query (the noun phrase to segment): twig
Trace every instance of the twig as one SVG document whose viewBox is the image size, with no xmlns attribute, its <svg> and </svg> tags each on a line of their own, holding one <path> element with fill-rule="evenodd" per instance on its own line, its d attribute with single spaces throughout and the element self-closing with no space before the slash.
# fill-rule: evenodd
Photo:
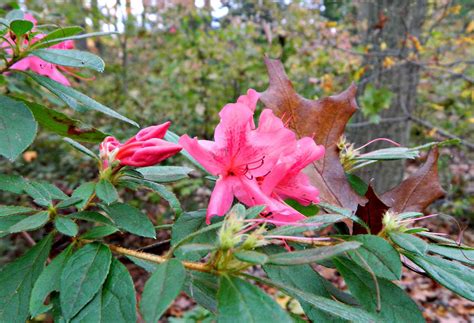
<svg viewBox="0 0 474 323">
<path fill-rule="evenodd" d="M 32 247 L 36 245 L 36 243 L 32 237 L 25 231 L 22 231 L 21 234 L 25 239 L 31 246 Z"/>
</svg>

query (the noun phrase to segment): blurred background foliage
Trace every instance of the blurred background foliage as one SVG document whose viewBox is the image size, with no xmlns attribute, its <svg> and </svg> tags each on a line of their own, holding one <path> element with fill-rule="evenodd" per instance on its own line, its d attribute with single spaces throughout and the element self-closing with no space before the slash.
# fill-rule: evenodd
<svg viewBox="0 0 474 323">
<path fill-rule="evenodd" d="M 175 133 L 210 138 L 218 121 L 218 110 L 251 88 L 263 91 L 268 83 L 263 59 L 265 55 L 281 58 L 294 85 L 302 96 L 315 99 L 341 92 L 353 82 L 359 85 L 358 102 L 362 111 L 349 126 L 349 139 L 360 145 L 368 141 L 359 134 L 368 134 L 372 137 L 389 137 L 409 146 L 454 137 L 462 138 L 463 142 L 459 147 L 444 148 L 441 166 L 444 187 L 449 194 L 438 206 L 441 211 L 466 218 L 473 216 L 474 168 L 469 161 L 473 154 L 474 127 L 474 2 L 467 0 L 366 1 L 326 0 L 302 1 L 235 0 L 220 1 L 162 0 L 77 0 L 72 1 L 24 0 L 2 5 L 5 11 L 18 6 L 33 13 L 40 22 L 60 25 L 80 25 L 88 31 L 118 31 L 117 35 L 89 40 L 75 44 L 80 48 L 87 48 L 103 57 L 106 63 L 106 71 L 101 75 L 87 75 L 73 80 L 73 86 L 99 101 L 145 126 L 172 120 Z M 33 146 L 14 164 L 0 160 L 0 171 L 18 173 L 32 178 L 52 180 L 65 189 L 95 176 L 93 163 L 71 149 L 51 133 L 41 132 Z M 175 184 L 174 190 L 181 196 L 188 197 L 185 206 L 203 206 L 208 193 L 201 178 Z M 126 138 L 137 132 L 131 126 L 88 112 L 84 120 L 121 139 Z M 375 173 L 383 174 L 376 184 L 382 191 L 406 174 L 400 164 L 394 165 L 382 171 L 375 168 L 364 177 L 368 179 Z M 20 96 L 28 95 L 13 76 L 1 80 L 1 86 Z M 156 196 L 150 196 L 148 211 L 158 214 L 166 213 L 166 208 L 156 208 Z M 43 96 L 44 103 L 61 104 L 48 96 Z M 408 172 L 417 164 L 409 163 Z"/>
</svg>

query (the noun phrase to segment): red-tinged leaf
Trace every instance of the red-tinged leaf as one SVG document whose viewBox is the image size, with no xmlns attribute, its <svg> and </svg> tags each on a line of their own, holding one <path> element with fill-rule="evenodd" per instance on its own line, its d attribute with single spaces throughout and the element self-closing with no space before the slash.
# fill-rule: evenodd
<svg viewBox="0 0 474 323">
<path fill-rule="evenodd" d="M 422 167 L 412 175 L 406 179 L 399 185 L 383 194 L 381 198 L 384 203 L 389 206 L 392 211 L 400 213 L 403 212 L 422 212 L 426 207 L 445 194 L 439 182 L 437 167 L 438 156 L 439 156 L 438 148 L 434 147 L 429 153 L 426 161 Z"/>
<path fill-rule="evenodd" d="M 375 234 L 379 233 L 382 229 L 382 220 L 384 213 L 390 208 L 384 204 L 376 194 L 370 184 L 365 195 L 368 201 L 365 205 L 359 205 L 356 211 L 356 215 L 364 221 L 369 227 L 371 231 L 370 234 Z M 367 233 L 366 229 L 354 222 L 354 234 L 363 234 Z"/>
<path fill-rule="evenodd" d="M 268 71 L 270 84 L 267 90 L 263 92 L 260 99 L 266 107 L 272 109 L 277 116 L 289 121 L 288 126 L 295 131 L 298 137 L 313 136 L 316 143 L 324 145 L 326 152 L 324 158 L 316 162 L 306 170 L 311 179 L 312 184 L 320 190 L 320 197 L 322 201 L 349 209 L 356 210 L 358 204 L 365 204 L 365 199 L 354 192 L 348 183 L 342 166 L 339 159 L 339 150 L 336 145 L 344 131 L 346 123 L 357 109 L 355 97 L 357 88 L 353 84 L 345 91 L 337 95 L 317 100 L 308 100 L 297 93 L 285 72 L 281 61 L 265 58 L 265 62 Z"/>
</svg>

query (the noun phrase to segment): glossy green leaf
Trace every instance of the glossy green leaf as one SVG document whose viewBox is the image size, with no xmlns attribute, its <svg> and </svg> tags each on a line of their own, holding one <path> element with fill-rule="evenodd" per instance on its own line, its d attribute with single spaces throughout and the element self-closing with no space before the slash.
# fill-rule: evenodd
<svg viewBox="0 0 474 323">
<path fill-rule="evenodd" d="M 239 278 L 222 275 L 219 280 L 219 288 L 217 296 L 218 301 L 217 320 L 218 323 L 235 322 L 237 318 L 240 322 L 277 322 L 281 323 L 288 322 L 292 322 L 290 317 L 274 300 L 260 289 L 246 281 Z"/>
<path fill-rule="evenodd" d="M 405 255 L 416 264 L 420 267 L 425 270 L 428 275 L 442 285 L 451 290 L 455 293 L 472 301 L 474 301 L 474 272 L 471 268 L 454 261 L 447 260 L 439 257 L 406 253 Z"/>
<path fill-rule="evenodd" d="M 75 213 L 74 213 L 67 215 L 70 217 L 74 219 L 85 220 L 85 221 L 94 222 L 100 223 L 113 226 L 114 224 L 110 219 L 100 213 L 92 211 L 83 211 Z"/>
<path fill-rule="evenodd" d="M 65 194 L 58 188 L 52 184 L 43 181 L 41 182 L 30 182 L 28 186 L 25 188 L 25 192 L 31 197 L 33 198 L 35 203 L 42 206 L 48 206 L 52 204 L 54 200 L 65 200 L 69 197 Z"/>
<path fill-rule="evenodd" d="M 357 194 L 364 197 L 368 189 L 368 184 L 364 182 L 361 178 L 356 175 L 348 173 L 346 173 L 346 178 L 348 181 L 351 187 Z"/>
<path fill-rule="evenodd" d="M 24 72 L 35 81 L 50 91 L 57 96 L 73 109 L 78 110 L 80 106 L 84 106 L 91 110 L 95 110 L 102 113 L 115 118 L 126 122 L 138 127 L 137 123 L 123 116 L 111 109 L 101 104 L 87 96 L 77 91 L 70 87 L 61 84 L 49 78 L 34 73 Z"/>
<path fill-rule="evenodd" d="M 17 206 L 12 206 L 0 205 L 0 217 L 5 216 L 19 214 L 27 214 L 35 212 L 37 210 L 29 207 Z"/>
<path fill-rule="evenodd" d="M 404 233 L 390 233 L 389 235 L 391 240 L 400 247 L 406 250 L 411 252 L 422 256 L 426 254 L 428 248 L 428 244 L 423 240 L 413 235 Z"/>
<path fill-rule="evenodd" d="M 77 224 L 72 220 L 66 217 L 59 216 L 57 217 L 56 217 L 54 222 L 55 224 L 56 229 L 61 233 L 65 235 L 73 237 L 77 235 L 79 229 Z"/>
<path fill-rule="evenodd" d="M 71 256 L 73 249 L 72 245 L 71 245 L 52 260 L 50 264 L 43 270 L 34 285 L 31 295 L 29 306 L 31 316 L 34 317 L 49 310 L 53 305 L 44 305 L 44 302 L 49 294 L 54 291 L 59 291 L 59 287 L 60 282 L 58 278 L 60 276 L 67 259 Z"/>
<path fill-rule="evenodd" d="M 163 183 L 177 181 L 188 177 L 189 173 L 193 171 L 193 169 L 187 167 L 179 166 L 151 166 L 149 167 L 137 168 L 136 170 L 143 175 L 144 179 L 156 182 L 160 182 Z"/>
<path fill-rule="evenodd" d="M 103 286 L 102 291 L 101 314 L 101 322 L 105 323 L 109 322 L 122 323 L 136 322 L 136 299 L 134 285 L 133 281 L 126 267 L 119 261 L 113 258 L 108 276 Z"/>
<path fill-rule="evenodd" d="M 117 202 L 108 206 L 103 206 L 104 211 L 107 213 L 114 222 L 116 226 L 124 230 L 137 235 L 145 237 L 154 238 L 156 236 L 154 227 L 148 216 L 143 213 L 139 210 L 127 204 Z"/>
<path fill-rule="evenodd" d="M 49 47 L 51 46 L 67 40 L 76 40 L 94 37 L 107 36 L 115 34 L 118 34 L 115 32 L 93 32 L 95 33 L 91 33 L 76 35 L 77 33 L 66 35 L 64 37 L 51 39 L 40 42 L 35 43 L 32 47 L 34 49 Z M 78 27 L 73 27 L 76 28 Z"/>
<path fill-rule="evenodd" d="M 264 205 L 257 205 L 259 206 L 254 206 L 247 209 L 245 213 L 246 213 L 245 216 L 246 219 L 252 219 L 257 217 L 258 216 L 265 210 L 266 206 Z"/>
<path fill-rule="evenodd" d="M 185 269 L 179 260 L 171 259 L 164 263 L 160 264 L 156 270 L 147 281 L 144 288 L 140 304 L 140 308 L 144 321 L 148 323 L 154 323 L 158 321 L 162 315 L 178 295 L 183 287 L 186 275 Z"/>
<path fill-rule="evenodd" d="M 74 206 L 78 204 L 82 201 L 82 198 L 76 197 L 71 197 L 69 198 L 64 200 L 55 205 L 55 208 L 60 209 L 68 208 Z"/>
<path fill-rule="evenodd" d="M 32 22 L 27 20 L 15 20 L 10 23 L 10 28 L 16 36 L 21 36 L 31 31 L 34 26 Z"/>
<path fill-rule="evenodd" d="M 312 295 L 316 295 L 330 299 L 332 295 L 327 290 L 323 282 L 324 278 L 321 276 L 308 265 L 285 266 L 265 265 L 263 268 L 271 280 L 283 285 L 295 288 Z M 298 296 L 298 300 L 308 318 L 314 322 L 338 322 L 343 321 L 313 306 L 311 303 L 307 302 L 302 298 Z"/>
<path fill-rule="evenodd" d="M 310 248 L 303 250 L 291 252 L 284 252 L 270 255 L 268 261 L 269 264 L 280 265 L 297 265 L 313 263 L 319 261 L 329 259 L 346 252 L 351 250 L 355 250 L 361 246 L 361 242 L 352 241 L 350 242 L 344 242 L 333 246 L 329 246 Z"/>
<path fill-rule="evenodd" d="M 108 274 L 111 261 L 111 253 L 108 247 L 97 243 L 93 243 L 85 246 L 71 256 L 67 262 L 62 272 L 60 279 L 60 302 L 63 315 L 66 320 L 68 320 L 75 316 L 98 292 L 101 288 Z"/>
<path fill-rule="evenodd" d="M 100 289 L 95 295 L 91 301 L 86 305 L 71 319 L 70 323 L 86 323 L 91 322 L 98 323 L 102 322 L 101 319 L 102 295 L 102 290 Z"/>
<path fill-rule="evenodd" d="M 71 118 L 65 114 L 36 103 L 27 101 L 21 101 L 31 110 L 36 120 L 42 128 L 60 135 L 61 136 L 70 138 L 79 141 L 97 143 L 101 142 L 107 135 L 95 128 L 83 125 L 81 121 Z"/>
<path fill-rule="evenodd" d="M 119 196 L 117 191 L 113 184 L 108 180 L 106 179 L 102 179 L 96 184 L 95 191 L 96 193 L 98 198 L 107 204 L 110 204 L 118 200 Z"/>
<path fill-rule="evenodd" d="M 87 182 L 80 185 L 80 186 L 75 189 L 71 197 L 77 197 L 82 199 L 82 201 L 76 205 L 78 209 L 83 209 L 92 195 L 95 191 L 95 183 L 93 182 Z"/>
<path fill-rule="evenodd" d="M 305 206 L 301 204 L 295 200 L 291 199 L 286 199 L 285 202 L 287 204 L 300 213 L 307 217 L 311 217 L 316 215 L 319 211 L 319 207 L 315 204 L 311 204 L 307 206 Z"/>
<path fill-rule="evenodd" d="M 17 175 L 14 175 L 0 174 L 0 190 L 1 190 L 9 192 L 16 194 L 22 194 L 24 193 L 24 189 L 28 186 L 28 182 L 22 177 Z"/>
<path fill-rule="evenodd" d="M 84 154 L 94 159 L 99 160 L 99 157 L 93 152 L 84 146 L 77 142 L 69 138 L 64 138 L 65 143 L 66 142 L 79 151 Z"/>
<path fill-rule="evenodd" d="M 461 247 L 446 246 L 434 244 L 428 244 L 428 252 L 440 255 L 446 258 L 452 259 L 469 265 L 474 266 L 474 249 L 470 249 Z"/>
<path fill-rule="evenodd" d="M 182 214 L 183 210 L 180 202 L 177 198 L 175 194 L 169 190 L 164 185 L 153 182 L 146 180 L 136 179 L 135 179 L 129 181 L 136 183 L 141 185 L 154 191 L 155 192 L 168 202 L 178 218 Z"/>
<path fill-rule="evenodd" d="M 10 227 L 8 231 L 11 233 L 15 233 L 23 231 L 28 231 L 35 230 L 43 226 L 47 223 L 49 219 L 49 215 L 47 211 L 42 211 L 32 215 L 28 216 L 19 222 Z"/>
<path fill-rule="evenodd" d="M 377 276 L 391 280 L 398 280 L 401 278 L 402 266 L 399 253 L 386 241 L 384 239 L 374 235 L 357 235 L 349 238 L 350 241 L 357 241 L 363 244 L 356 251 L 348 253 L 349 257 L 356 263 L 363 267 L 369 266 Z"/>
<path fill-rule="evenodd" d="M 82 239 L 91 240 L 100 239 L 106 236 L 113 234 L 118 231 L 118 229 L 114 227 L 106 225 L 102 226 L 93 227 L 81 236 Z"/>
<path fill-rule="evenodd" d="M 74 67 L 81 68 L 87 68 L 95 70 L 99 72 L 103 72 L 105 65 L 104 61 L 98 56 L 94 54 L 87 52 L 78 50 L 70 49 L 35 49 L 30 54 L 38 57 L 46 61 L 57 65 Z"/>
<path fill-rule="evenodd" d="M 352 295 L 356 297 L 364 309 L 378 317 L 377 322 L 391 322 L 395 323 L 402 322 L 412 322 L 410 323 L 424 322 L 424 319 L 415 302 L 400 288 L 387 279 L 378 278 L 376 284 L 371 274 L 356 264 L 348 260 L 337 258 L 334 261 L 338 270 L 342 275 L 350 290 Z M 377 286 L 380 292 L 377 296 Z"/>
<path fill-rule="evenodd" d="M 62 27 L 51 32 L 47 34 L 33 45 L 34 48 L 42 48 L 43 46 L 48 47 L 52 46 L 61 42 L 63 42 L 61 40 L 57 41 L 57 39 L 63 38 L 76 35 L 84 30 L 82 27 L 78 26 L 69 26 L 65 27 Z"/>
<path fill-rule="evenodd" d="M 0 322 L 17 323 L 24 323 L 27 319 L 29 315 L 29 307 L 30 297 L 33 286 L 43 270 L 45 262 L 49 254 L 53 239 L 52 235 L 49 235 L 39 242 L 22 256 L 14 261 L 7 264 L 1 268 L 0 275 Z"/>
<path fill-rule="evenodd" d="M 195 300 L 197 303 L 210 311 L 215 313 L 217 310 L 217 294 L 219 285 L 218 284 L 218 277 L 215 275 L 207 273 L 194 271 L 186 271 L 186 278 L 183 290 L 187 293 L 186 294 Z"/>
<path fill-rule="evenodd" d="M 0 94 L 0 133 L 2 134 L 0 137 L 0 155 L 5 157 L 12 161 L 16 159 L 33 141 L 36 135 L 37 128 L 37 124 L 30 110 L 22 103 Z"/>
<path fill-rule="evenodd" d="M 266 254 L 254 251 L 248 250 L 244 250 L 240 251 L 237 251 L 232 254 L 240 261 L 247 262 L 253 264 L 257 264 L 261 265 L 265 264 L 268 260 L 268 256 Z"/>
<path fill-rule="evenodd" d="M 302 220 L 300 223 L 305 225 L 291 226 L 293 225 L 284 225 L 271 230 L 265 234 L 272 235 L 294 235 L 302 233 L 307 231 L 314 230 L 321 230 L 335 223 L 340 222 L 347 218 L 345 216 L 337 214 L 322 214 L 324 215 L 319 215 Z"/>
</svg>

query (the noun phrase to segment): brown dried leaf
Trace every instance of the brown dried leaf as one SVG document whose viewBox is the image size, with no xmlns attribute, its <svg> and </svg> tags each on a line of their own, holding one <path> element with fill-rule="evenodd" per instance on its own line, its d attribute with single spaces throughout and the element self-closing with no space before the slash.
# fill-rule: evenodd
<svg viewBox="0 0 474 323">
<path fill-rule="evenodd" d="M 369 227 L 371 231 L 371 234 L 377 234 L 381 231 L 383 226 L 382 224 L 383 214 L 390 208 L 384 204 L 376 194 L 370 184 L 365 195 L 368 201 L 365 205 L 359 205 L 356 211 L 356 215 L 364 221 Z M 354 222 L 353 234 L 365 234 L 367 233 L 366 229 Z"/>
<path fill-rule="evenodd" d="M 297 93 L 288 77 L 280 60 L 265 58 L 265 62 L 268 71 L 270 84 L 267 90 L 263 92 L 260 99 L 266 107 L 272 109 L 277 116 L 289 121 L 289 127 L 294 130 L 298 137 L 313 136 L 316 143 L 324 145 L 326 149 L 325 157 L 307 168 L 306 173 L 310 176 L 312 184 L 320 190 L 320 197 L 322 201 L 352 210 L 356 209 L 358 204 L 365 204 L 365 199 L 356 194 L 347 182 L 344 171 L 339 159 L 339 150 L 336 145 L 344 131 L 346 123 L 357 109 L 355 97 L 356 91 L 355 85 L 351 85 L 347 90 L 337 95 L 317 100 L 308 100 Z"/>
<path fill-rule="evenodd" d="M 445 194 L 439 182 L 437 164 L 439 153 L 437 147 L 434 147 L 429 153 L 427 159 L 421 168 L 419 168 L 416 172 L 394 188 L 388 191 L 381 196 L 382 201 L 389 206 L 391 210 L 399 213 L 411 211 L 412 212 L 422 212 L 425 208 Z"/>
</svg>

